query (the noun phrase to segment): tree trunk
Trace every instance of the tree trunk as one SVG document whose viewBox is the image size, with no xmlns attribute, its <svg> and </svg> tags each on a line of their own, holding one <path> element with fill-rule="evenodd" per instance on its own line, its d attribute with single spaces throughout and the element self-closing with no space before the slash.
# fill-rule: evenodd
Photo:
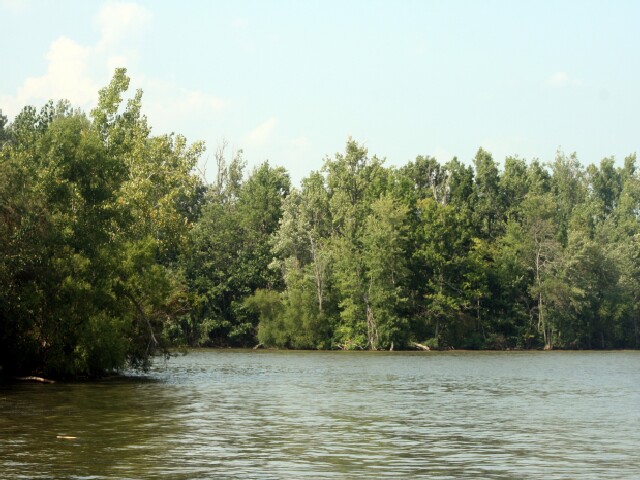
<svg viewBox="0 0 640 480">
<path fill-rule="evenodd" d="M 325 265 L 321 264 L 316 243 L 311 233 L 309 235 L 311 249 L 314 272 L 316 287 L 316 292 L 319 312 L 322 313 L 323 309 L 323 301 L 324 281 L 324 277 Z"/>
<path fill-rule="evenodd" d="M 366 311 L 367 309 L 367 329 L 369 345 L 371 350 L 377 350 L 378 336 L 377 328 L 372 310 L 367 301 Z"/>
<path fill-rule="evenodd" d="M 543 333 L 544 350 L 552 350 L 553 347 L 552 342 L 552 331 L 547 327 L 546 318 L 544 312 L 544 305 L 541 285 L 542 255 L 541 247 L 539 244 L 536 253 L 536 262 L 535 266 L 536 272 L 536 281 L 538 289 L 538 331 Z"/>
<path fill-rule="evenodd" d="M 150 349 L 153 344 L 153 348 L 158 347 L 159 343 L 156 338 L 150 321 L 141 305 L 130 291 L 124 288 L 124 293 L 126 297 L 130 299 L 133 304 L 138 312 L 140 316 L 145 323 L 149 333 L 149 342 L 147 346 L 147 353 Z"/>
</svg>

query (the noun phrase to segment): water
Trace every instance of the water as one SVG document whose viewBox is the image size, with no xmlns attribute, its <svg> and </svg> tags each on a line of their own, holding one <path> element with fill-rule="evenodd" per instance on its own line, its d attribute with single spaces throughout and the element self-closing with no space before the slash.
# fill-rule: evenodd
<svg viewBox="0 0 640 480">
<path fill-rule="evenodd" d="M 249 478 L 268 479 L 291 478 L 640 478 L 640 352 L 426 352 L 422 353 L 221 351 L 197 351 L 158 364 L 149 375 L 94 383 L 0 385 L 0 478 Z"/>
</svg>

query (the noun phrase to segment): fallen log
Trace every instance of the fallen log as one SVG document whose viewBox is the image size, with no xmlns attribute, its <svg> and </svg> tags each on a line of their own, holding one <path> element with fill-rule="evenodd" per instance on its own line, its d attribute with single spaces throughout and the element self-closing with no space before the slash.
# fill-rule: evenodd
<svg viewBox="0 0 640 480">
<path fill-rule="evenodd" d="M 44 377 L 32 376 L 26 376 L 22 377 L 14 377 L 15 380 L 20 381 L 25 381 L 38 382 L 42 383 L 51 384 L 55 383 L 55 381 L 50 379 L 42 378 Z"/>
<path fill-rule="evenodd" d="M 422 351 L 430 351 L 431 349 L 430 347 L 416 342 L 411 342 L 411 345 L 418 349 Z"/>
</svg>

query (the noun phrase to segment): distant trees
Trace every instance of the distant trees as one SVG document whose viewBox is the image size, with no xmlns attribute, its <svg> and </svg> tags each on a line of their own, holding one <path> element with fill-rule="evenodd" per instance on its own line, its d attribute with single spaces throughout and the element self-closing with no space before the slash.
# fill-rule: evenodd
<svg viewBox="0 0 640 480">
<path fill-rule="evenodd" d="M 400 169 L 388 168 L 351 139 L 344 153 L 326 161 L 324 171 L 303 179 L 303 191 L 292 190 L 273 241 L 274 262 L 283 274 L 284 288 L 268 298 L 282 306 L 277 331 L 290 333 L 280 336 L 259 336 L 261 342 L 272 346 L 304 348 L 402 348 L 417 340 L 433 346 L 464 348 L 609 348 L 638 347 L 638 322 L 633 282 L 638 226 L 638 180 L 634 157 L 626 158 L 624 167 L 615 167 L 611 159 L 604 159 L 600 167 L 582 168 L 575 155 L 561 154 L 549 165 L 508 157 L 501 172 L 489 153 L 480 148 L 474 160 L 475 170 L 454 160 L 442 165 L 432 158 L 420 156 Z M 294 339 L 300 331 L 309 331 L 309 318 L 314 318 L 313 341 L 299 342 Z M 261 319 L 258 329 L 274 330 L 274 320 L 267 320 L 257 311 Z"/>
<path fill-rule="evenodd" d="M 230 345 L 241 346 L 253 343 L 256 335 L 256 316 L 245 303 L 246 298 L 259 289 L 280 289 L 283 282 L 280 272 L 269 268 L 272 258 L 272 237 L 278 228 L 284 202 L 290 190 L 290 178 L 282 167 L 272 167 L 266 162 L 255 169 L 245 181 L 242 177 L 244 163 L 239 151 L 227 166 L 224 160 L 224 151 L 219 151 L 219 172 L 217 184 L 209 188 L 203 199 L 202 211 L 197 224 L 190 233 L 188 241 L 180 256 L 180 263 L 194 302 L 189 321 L 183 325 L 184 339 L 190 343 L 209 345 Z"/>
<path fill-rule="evenodd" d="M 10 123 L 0 114 L 0 366 L 3 374 L 39 373 L 56 376 L 98 375 L 129 365 L 145 367 L 153 354 L 175 344 L 226 346 L 266 345 L 285 348 L 402 349 L 416 342 L 444 348 L 640 348 L 640 175 L 633 155 L 619 167 L 610 157 L 584 169 L 575 155 L 560 154 L 549 164 L 509 157 L 502 167 L 482 148 L 468 166 L 455 159 L 443 164 L 426 155 L 398 168 L 389 167 L 350 138 L 344 152 L 326 159 L 323 169 L 304 178 L 299 188 L 292 187 L 287 171 L 264 162 L 247 174 L 241 150 L 228 158 L 223 145 L 217 152 L 217 178 L 207 186 L 193 170 L 205 147 L 175 135 L 153 136 L 141 111 L 141 91 L 122 103 L 130 82 L 124 70 L 118 69 L 89 117 L 63 101 L 40 108 L 27 107 Z"/>
</svg>

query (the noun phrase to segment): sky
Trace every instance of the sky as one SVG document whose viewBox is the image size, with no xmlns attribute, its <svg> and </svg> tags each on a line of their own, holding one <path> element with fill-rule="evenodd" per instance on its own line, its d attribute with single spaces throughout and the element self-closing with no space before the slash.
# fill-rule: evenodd
<svg viewBox="0 0 640 480">
<path fill-rule="evenodd" d="M 108 83 L 116 67 L 127 67 L 132 90 L 143 89 L 143 110 L 155 134 L 180 133 L 190 141 L 203 140 L 208 146 L 201 165 L 210 179 L 215 177 L 214 151 L 225 140 L 229 151 L 241 148 L 250 169 L 268 159 L 271 165 L 286 167 L 295 184 L 343 149 L 350 136 L 389 165 L 400 166 L 420 155 L 430 155 L 445 163 L 454 156 L 469 164 L 480 146 L 501 163 L 508 156 L 552 162 L 557 152 L 575 153 L 584 166 L 613 155 L 618 162 L 640 148 L 640 1 L 427 1 L 393 0 L 292 1 L 202 0 L 179 1 L 0 0 L 0 109 L 11 119 L 26 105 L 42 106 L 47 100 L 65 98 L 88 112 L 96 103 L 98 90 Z"/>
</svg>

